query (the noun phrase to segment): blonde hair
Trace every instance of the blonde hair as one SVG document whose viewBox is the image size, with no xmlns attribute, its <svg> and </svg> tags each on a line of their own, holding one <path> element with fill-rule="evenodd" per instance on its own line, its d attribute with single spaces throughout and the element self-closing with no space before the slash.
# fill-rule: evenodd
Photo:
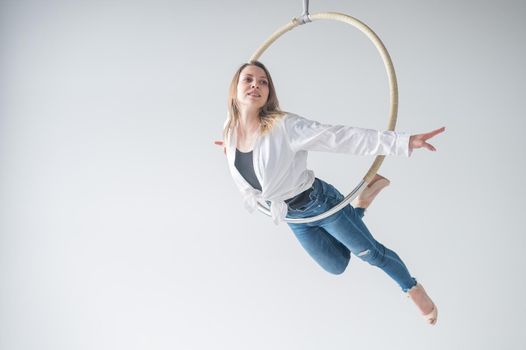
<svg viewBox="0 0 526 350">
<path fill-rule="evenodd" d="M 272 128 L 277 120 L 281 118 L 285 113 L 280 110 L 278 99 L 272 79 L 268 70 L 260 61 L 251 61 L 240 66 L 234 75 L 230 84 L 228 100 L 228 118 L 222 135 L 225 141 L 229 133 L 237 124 L 239 120 L 239 109 L 237 105 L 237 87 L 240 76 L 244 68 L 252 65 L 263 69 L 267 77 L 269 90 L 268 98 L 264 106 L 260 109 L 259 114 L 260 122 L 261 126 L 260 130 L 262 134 L 268 133 Z"/>
</svg>

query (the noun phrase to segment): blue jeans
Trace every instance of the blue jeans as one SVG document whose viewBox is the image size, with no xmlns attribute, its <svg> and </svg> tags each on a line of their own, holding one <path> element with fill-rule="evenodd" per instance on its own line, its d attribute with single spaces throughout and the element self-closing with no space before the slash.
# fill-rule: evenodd
<svg viewBox="0 0 526 350">
<path fill-rule="evenodd" d="M 364 213 L 364 208 L 354 208 L 349 204 L 336 213 L 324 219 L 309 223 L 300 224 L 288 223 L 288 224 L 303 247 L 318 264 L 327 271 L 334 274 L 342 274 L 349 263 L 351 253 L 372 265 L 378 267 L 388 274 L 405 292 L 416 285 L 416 280 L 410 274 L 407 268 L 398 255 L 394 252 L 375 240 L 362 220 Z M 333 186 L 317 178 L 311 188 L 303 193 L 287 201 L 289 208 L 287 217 L 294 218 L 311 217 L 326 211 L 343 200 L 344 196 Z"/>
</svg>

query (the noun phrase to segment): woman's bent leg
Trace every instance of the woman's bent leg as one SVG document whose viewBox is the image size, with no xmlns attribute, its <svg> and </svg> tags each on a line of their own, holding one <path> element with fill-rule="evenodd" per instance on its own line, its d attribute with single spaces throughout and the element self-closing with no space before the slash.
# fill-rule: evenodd
<svg viewBox="0 0 526 350">
<path fill-rule="evenodd" d="M 362 212 L 355 210 L 352 206 L 348 205 L 339 212 L 321 221 L 320 225 L 337 240 L 344 244 L 353 254 L 372 265 L 380 268 L 398 283 L 404 292 L 416 285 L 416 281 L 410 274 L 407 268 L 399 256 L 394 252 L 375 240 L 361 219 Z"/>
</svg>

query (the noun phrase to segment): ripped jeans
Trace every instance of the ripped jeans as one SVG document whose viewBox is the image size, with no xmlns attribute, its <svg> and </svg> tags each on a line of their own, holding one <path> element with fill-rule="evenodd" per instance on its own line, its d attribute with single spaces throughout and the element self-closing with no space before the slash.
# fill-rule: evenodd
<svg viewBox="0 0 526 350">
<path fill-rule="evenodd" d="M 411 276 L 407 268 L 398 255 L 394 252 L 375 240 L 362 220 L 364 213 L 364 208 L 354 208 L 349 204 L 339 211 L 324 219 L 309 223 L 300 224 L 288 223 L 300 243 L 313 259 L 324 269 L 333 274 L 342 274 L 350 262 L 350 253 L 374 266 L 378 267 L 386 273 L 406 292 L 418 282 Z M 330 184 L 316 178 L 311 188 L 300 194 L 286 201 L 289 207 L 287 217 L 292 218 L 310 217 L 323 213 L 343 200 L 344 196 Z"/>
</svg>

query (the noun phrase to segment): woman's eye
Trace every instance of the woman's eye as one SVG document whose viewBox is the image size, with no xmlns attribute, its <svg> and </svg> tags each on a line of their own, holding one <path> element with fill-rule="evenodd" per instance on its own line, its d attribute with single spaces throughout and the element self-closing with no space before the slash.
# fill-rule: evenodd
<svg viewBox="0 0 526 350">
<path fill-rule="evenodd" d="M 250 77 L 246 77 L 245 76 L 244 81 L 249 82 L 253 81 L 252 80 Z"/>
<path fill-rule="evenodd" d="M 266 85 L 269 83 L 265 80 L 261 80 L 260 82 L 262 85 Z"/>
</svg>

